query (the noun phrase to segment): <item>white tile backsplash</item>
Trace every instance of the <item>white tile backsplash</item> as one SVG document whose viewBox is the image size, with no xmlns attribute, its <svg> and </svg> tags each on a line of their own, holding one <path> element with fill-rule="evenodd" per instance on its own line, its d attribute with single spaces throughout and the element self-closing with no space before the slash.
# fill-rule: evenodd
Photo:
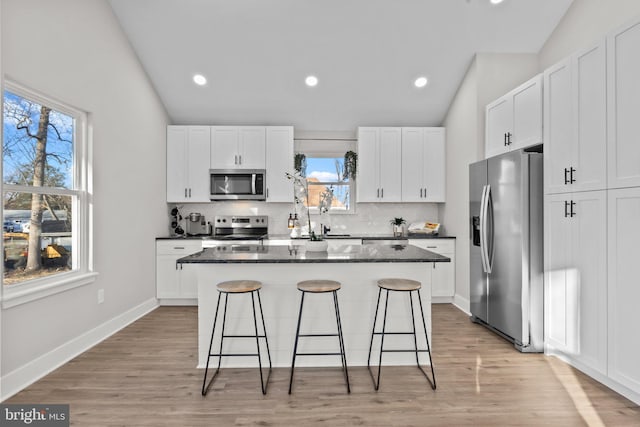
<svg viewBox="0 0 640 427">
<path fill-rule="evenodd" d="M 434 222 L 439 222 L 437 203 L 357 203 L 355 214 L 334 214 L 330 216 L 331 228 L 332 233 L 367 234 L 393 233 L 390 221 L 395 217 L 402 217 L 407 221 L 407 225 L 413 222 L 428 220 Z M 274 234 L 288 234 L 287 221 L 289 214 L 294 212 L 292 203 L 272 203 L 249 201 L 226 201 L 198 204 L 188 204 L 178 205 L 184 218 L 191 212 L 197 212 L 203 214 L 208 221 L 212 221 L 215 215 L 267 215 L 269 219 L 269 233 Z M 312 222 L 319 220 L 317 215 L 312 215 Z M 171 204 L 169 210 L 175 205 Z"/>
</svg>

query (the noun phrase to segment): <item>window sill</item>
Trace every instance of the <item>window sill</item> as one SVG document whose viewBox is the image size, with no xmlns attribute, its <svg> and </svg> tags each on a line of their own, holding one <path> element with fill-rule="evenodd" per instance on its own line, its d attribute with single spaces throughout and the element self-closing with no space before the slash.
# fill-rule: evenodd
<svg viewBox="0 0 640 427">
<path fill-rule="evenodd" d="M 3 285 L 2 298 L 2 308 L 4 309 L 13 307 L 30 302 L 85 285 L 92 283 L 96 280 L 98 273 L 94 272 L 83 273 L 77 272 L 71 272 L 67 274 L 61 274 L 53 278 L 45 278 L 36 280 L 20 285 Z"/>
</svg>

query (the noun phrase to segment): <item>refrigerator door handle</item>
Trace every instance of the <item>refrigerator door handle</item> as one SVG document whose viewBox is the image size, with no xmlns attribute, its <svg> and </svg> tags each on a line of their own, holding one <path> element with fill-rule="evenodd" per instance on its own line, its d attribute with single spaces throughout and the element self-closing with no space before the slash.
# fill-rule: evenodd
<svg viewBox="0 0 640 427">
<path fill-rule="evenodd" d="M 479 223 L 480 247 L 481 261 L 484 273 L 488 273 L 488 264 L 486 256 L 486 236 L 485 232 L 486 228 L 486 203 L 487 187 L 485 184 L 482 191 L 480 209 L 480 225 Z"/>
<path fill-rule="evenodd" d="M 494 255 L 494 222 L 493 205 L 490 185 L 487 185 L 485 208 L 486 212 L 485 217 L 485 223 L 484 227 L 486 233 L 488 230 L 488 237 L 485 237 L 485 241 L 489 244 L 486 245 L 486 261 L 488 269 L 487 273 L 491 273 L 492 271 Z"/>
</svg>

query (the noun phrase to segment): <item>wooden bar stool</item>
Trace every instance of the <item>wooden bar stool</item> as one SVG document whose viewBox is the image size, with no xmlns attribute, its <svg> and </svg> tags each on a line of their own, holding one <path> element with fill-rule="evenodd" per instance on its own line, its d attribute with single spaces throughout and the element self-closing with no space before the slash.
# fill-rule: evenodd
<svg viewBox="0 0 640 427">
<path fill-rule="evenodd" d="M 266 394 L 267 388 L 271 373 L 272 366 L 263 313 L 259 291 L 262 287 L 262 283 L 258 281 L 248 280 L 223 281 L 216 286 L 219 292 L 213 325 L 202 389 L 202 396 L 206 395 L 210 387 L 220 370 L 222 357 L 240 357 L 255 356 L 258 358 L 258 362 L 260 373 L 260 380 L 262 393 Z M 229 294 L 245 294 L 250 292 L 251 298 L 255 335 L 225 335 L 225 328 L 228 298 Z M 223 343 L 225 338 L 251 338 L 256 340 L 257 353 L 222 353 Z M 221 297 L 224 293 L 224 307 L 222 323 L 222 330 L 220 342 L 220 349 L 218 353 L 212 353 L 212 349 Z M 269 372 L 265 383 L 263 379 L 262 364 L 260 345 L 260 337 L 265 339 L 267 353 L 269 364 Z M 219 357 L 218 366 L 208 384 L 207 379 L 210 357 Z M 258 296 L 257 297 L 264 334 L 260 336 L 258 329 L 254 293 Z"/>
<path fill-rule="evenodd" d="M 294 347 L 290 377 L 289 394 L 291 394 L 295 366 L 296 356 L 309 356 L 336 355 L 340 355 L 348 393 L 350 393 L 350 387 L 343 335 L 337 296 L 337 291 L 342 287 L 340 282 L 328 280 L 308 280 L 297 283 L 297 287 L 302 293 Z M 333 296 L 337 328 L 337 334 L 300 334 L 300 328 L 304 301 L 306 293 L 326 293 L 331 292 Z M 338 337 L 340 352 L 338 353 L 327 352 L 315 353 L 297 353 L 298 342 L 300 337 L 330 337 L 332 336 Z"/>
<path fill-rule="evenodd" d="M 382 355 L 385 352 L 414 352 L 416 357 L 416 362 L 418 367 L 430 383 L 432 389 L 436 390 L 436 383 L 433 363 L 432 360 L 423 307 L 420 295 L 421 283 L 417 281 L 408 279 L 386 278 L 377 281 L 379 289 L 373 327 L 372 332 L 367 365 L 374 384 L 375 390 L 379 389 Z M 412 324 L 412 332 L 386 332 L 387 309 L 389 296 L 389 291 L 402 292 L 408 292 L 411 310 Z M 384 350 L 384 339 L 385 335 L 413 335 L 414 343 L 414 349 L 396 349 Z M 419 350 L 417 344 L 417 340 L 413 302 L 412 296 L 414 291 L 417 293 L 426 341 L 426 349 Z M 377 379 L 376 381 L 372 370 L 370 364 L 373 341 L 375 335 L 381 335 L 381 342 L 378 368 Z M 386 295 L 384 313 L 382 325 L 382 332 L 376 332 L 376 327 L 381 293 L 384 288 Z M 422 351 L 428 353 L 431 370 L 431 375 L 433 380 L 431 380 L 420 364 L 418 356 Z"/>
</svg>

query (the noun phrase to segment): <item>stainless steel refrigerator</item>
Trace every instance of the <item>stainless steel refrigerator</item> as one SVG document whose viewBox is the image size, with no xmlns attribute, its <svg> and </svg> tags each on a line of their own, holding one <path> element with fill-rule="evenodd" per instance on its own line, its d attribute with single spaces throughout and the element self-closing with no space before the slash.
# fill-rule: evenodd
<svg viewBox="0 0 640 427">
<path fill-rule="evenodd" d="M 470 305 L 472 321 L 483 324 L 514 343 L 517 349 L 524 352 L 543 352 L 543 168 L 542 153 L 514 151 L 469 165 L 470 215 Z"/>
</svg>

